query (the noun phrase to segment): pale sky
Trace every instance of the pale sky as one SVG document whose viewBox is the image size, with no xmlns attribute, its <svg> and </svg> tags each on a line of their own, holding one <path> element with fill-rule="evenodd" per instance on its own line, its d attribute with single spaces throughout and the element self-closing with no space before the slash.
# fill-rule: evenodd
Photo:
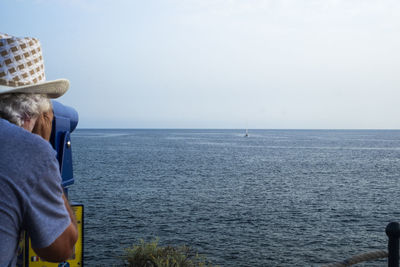
<svg viewBox="0 0 400 267">
<path fill-rule="evenodd" d="M 47 79 L 68 78 L 71 83 L 70 90 L 59 101 L 75 108 L 80 114 L 79 128 L 206 128 L 319 129 L 400 129 L 400 1 L 387 0 L 147 0 L 0 0 L 0 31 L 11 35 L 37 37 L 42 42 Z"/>
</svg>

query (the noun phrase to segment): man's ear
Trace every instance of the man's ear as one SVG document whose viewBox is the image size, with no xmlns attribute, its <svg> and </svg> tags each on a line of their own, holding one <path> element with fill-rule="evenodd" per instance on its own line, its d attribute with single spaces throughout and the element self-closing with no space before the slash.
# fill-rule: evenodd
<svg viewBox="0 0 400 267">
<path fill-rule="evenodd" d="M 21 127 L 30 132 L 32 132 L 35 126 L 35 121 L 36 123 L 37 118 L 33 118 L 29 119 L 24 119 L 23 126 Z"/>
</svg>

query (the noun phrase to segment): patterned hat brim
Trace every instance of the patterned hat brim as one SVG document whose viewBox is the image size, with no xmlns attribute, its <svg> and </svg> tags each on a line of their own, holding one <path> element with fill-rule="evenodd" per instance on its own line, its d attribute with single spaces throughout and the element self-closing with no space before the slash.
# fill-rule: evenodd
<svg viewBox="0 0 400 267">
<path fill-rule="evenodd" d="M 0 94 L 21 93 L 45 94 L 50 98 L 57 98 L 65 94 L 69 87 L 69 81 L 65 79 L 60 79 L 56 80 L 50 81 L 45 81 L 45 82 L 16 87 L 4 86 L 0 85 Z"/>
</svg>

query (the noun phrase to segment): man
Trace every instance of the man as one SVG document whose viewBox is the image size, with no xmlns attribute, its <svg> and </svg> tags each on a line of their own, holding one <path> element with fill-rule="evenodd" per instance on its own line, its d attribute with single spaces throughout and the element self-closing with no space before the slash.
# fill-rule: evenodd
<svg viewBox="0 0 400 267">
<path fill-rule="evenodd" d="M 18 244 L 21 233 L 26 230 L 31 239 L 32 247 L 39 256 L 45 260 L 55 262 L 64 261 L 72 255 L 74 246 L 78 237 L 76 220 L 63 192 L 56 153 L 52 148 L 48 141 L 50 137 L 52 119 L 53 115 L 49 98 L 56 98 L 62 95 L 68 90 L 69 82 L 64 79 L 49 81 L 45 80 L 43 60 L 39 40 L 32 38 L 18 38 L 7 35 L 0 34 L 0 266 L 16 266 Z"/>
</svg>

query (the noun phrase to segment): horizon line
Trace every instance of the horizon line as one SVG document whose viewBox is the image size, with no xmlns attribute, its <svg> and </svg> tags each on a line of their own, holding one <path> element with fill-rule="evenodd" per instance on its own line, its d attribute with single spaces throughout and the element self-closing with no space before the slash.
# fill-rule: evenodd
<svg viewBox="0 0 400 267">
<path fill-rule="evenodd" d="M 74 130 L 238 130 L 242 131 L 247 129 L 248 130 L 302 130 L 306 131 L 311 130 L 322 131 L 326 130 L 335 131 L 396 131 L 400 130 L 400 128 L 184 128 L 176 127 L 164 128 L 158 127 L 150 128 L 136 127 L 138 128 L 126 127 L 127 128 L 119 127 L 114 128 L 108 127 L 104 128 L 104 127 L 78 127 Z"/>
</svg>

